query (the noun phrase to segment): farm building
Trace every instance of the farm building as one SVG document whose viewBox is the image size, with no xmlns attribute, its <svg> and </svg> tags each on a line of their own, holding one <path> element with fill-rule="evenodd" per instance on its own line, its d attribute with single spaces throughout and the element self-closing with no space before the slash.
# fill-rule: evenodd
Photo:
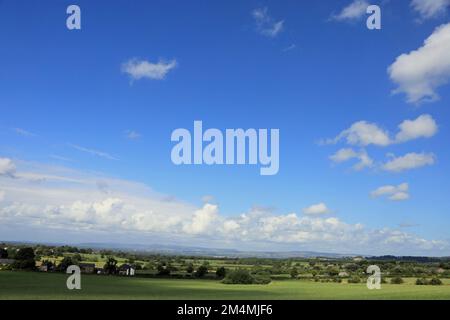
<svg viewBox="0 0 450 320">
<path fill-rule="evenodd" d="M 128 264 L 124 264 L 119 267 L 119 274 L 121 275 L 130 276 L 134 276 L 135 274 L 135 268 L 132 266 Z"/>
<path fill-rule="evenodd" d="M 14 259 L 0 259 L 0 265 L 12 265 L 15 261 Z"/>
<path fill-rule="evenodd" d="M 80 267 L 81 273 L 90 274 L 90 273 L 94 273 L 95 269 L 95 264 L 85 263 L 80 263 L 78 266 Z"/>
<path fill-rule="evenodd" d="M 39 266 L 38 269 L 39 271 L 44 272 L 48 272 L 49 270 L 48 271 L 48 266 L 49 265 L 43 264 Z"/>
</svg>

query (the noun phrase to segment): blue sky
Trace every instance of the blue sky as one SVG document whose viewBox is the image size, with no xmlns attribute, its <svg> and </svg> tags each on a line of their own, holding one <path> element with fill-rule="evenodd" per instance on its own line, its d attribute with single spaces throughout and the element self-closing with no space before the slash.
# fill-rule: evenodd
<svg viewBox="0 0 450 320">
<path fill-rule="evenodd" d="M 424 254 L 450 255 L 449 232 L 450 155 L 447 138 L 449 134 L 450 60 L 442 54 L 449 46 L 447 2 L 438 8 L 411 1 L 372 2 L 382 9 L 382 30 L 367 30 L 365 21 L 368 15 L 357 10 L 348 16 L 343 9 L 365 1 L 321 1 L 317 3 L 292 1 L 183 1 L 76 1 L 82 12 L 82 30 L 67 30 L 66 23 L 68 1 L 4 1 L 0 1 L 0 112 L 0 159 L 4 159 L 0 171 L 0 239 L 71 242 L 88 240 L 142 242 L 164 242 L 278 250 L 302 249 L 383 254 Z M 192 129 L 194 120 L 202 120 L 205 128 L 280 128 L 280 172 L 274 176 L 260 176 L 258 166 L 175 166 L 170 159 L 172 131 L 177 128 Z M 122 67 L 129 61 L 163 67 L 174 61 L 176 65 L 160 77 L 136 79 Z M 354 158 L 336 163 L 330 157 L 341 149 L 352 150 Z M 397 158 L 396 164 L 413 163 L 410 169 L 387 170 L 386 163 Z M 363 153 L 371 162 L 358 171 L 352 168 Z M 414 121 L 402 135 L 407 138 L 396 140 L 401 122 Z M 388 143 L 376 140 L 382 132 L 389 136 Z M 83 183 L 75 182 L 67 177 L 83 177 Z M 328 143 L 344 131 L 339 141 Z M 433 35 L 430 47 L 423 43 Z M 170 220 L 164 228 L 156 223 Z M 401 192 L 396 201 L 388 199 Z"/>
</svg>

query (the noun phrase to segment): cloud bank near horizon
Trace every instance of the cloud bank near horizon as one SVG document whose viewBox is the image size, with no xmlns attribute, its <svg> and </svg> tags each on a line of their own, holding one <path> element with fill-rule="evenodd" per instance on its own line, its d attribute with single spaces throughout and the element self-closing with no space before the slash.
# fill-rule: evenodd
<svg viewBox="0 0 450 320">
<path fill-rule="evenodd" d="M 428 240 L 407 232 L 390 228 L 370 229 L 359 223 L 348 223 L 333 214 L 324 202 L 305 207 L 301 214 L 295 212 L 280 214 L 257 206 L 231 216 L 221 214 L 219 205 L 208 202 L 198 205 L 182 201 L 173 197 L 157 193 L 144 184 L 74 170 L 64 167 L 57 167 L 2 158 L 2 162 L 16 167 L 15 176 L 5 175 L 0 176 L 1 187 L 0 208 L 0 223 L 3 229 L 18 227 L 49 232 L 69 232 L 78 234 L 80 241 L 98 233 L 108 234 L 112 243 L 118 235 L 129 234 L 142 239 L 152 236 L 156 239 L 179 239 L 186 245 L 196 245 L 201 242 L 224 246 L 250 250 L 255 248 L 254 244 L 264 244 L 266 250 L 276 250 L 281 247 L 290 249 L 347 253 L 382 254 L 421 254 L 448 255 L 450 251 L 448 242 L 441 240 Z"/>
</svg>

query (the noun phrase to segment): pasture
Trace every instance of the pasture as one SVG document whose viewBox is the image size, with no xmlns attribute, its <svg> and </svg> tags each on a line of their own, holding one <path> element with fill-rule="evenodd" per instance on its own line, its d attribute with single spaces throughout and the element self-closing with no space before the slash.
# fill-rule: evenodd
<svg viewBox="0 0 450 320">
<path fill-rule="evenodd" d="M 383 284 L 381 290 L 368 290 L 365 284 L 329 283 L 323 283 L 306 280 L 276 280 L 267 285 L 226 285 L 216 280 L 186 279 L 142 278 L 137 277 L 133 278 L 113 276 L 82 275 L 82 290 L 69 291 L 66 287 L 67 275 L 60 273 L 47 273 L 2 271 L 0 275 L 0 300 L 11 299 L 130 299 L 177 299 L 181 300 L 198 299 L 204 300 L 211 299 L 225 300 L 230 299 L 270 300 L 285 299 L 289 300 L 326 299 L 440 299 L 450 300 L 450 280 L 446 279 L 443 286 L 418 286 L 414 284 L 415 279 L 406 279 L 405 283 L 400 285 Z"/>
</svg>

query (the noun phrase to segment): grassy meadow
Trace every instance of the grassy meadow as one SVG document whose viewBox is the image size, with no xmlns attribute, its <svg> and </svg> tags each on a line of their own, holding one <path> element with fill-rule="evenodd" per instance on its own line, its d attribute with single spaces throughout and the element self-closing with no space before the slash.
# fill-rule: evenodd
<svg viewBox="0 0 450 320">
<path fill-rule="evenodd" d="M 405 279 L 405 283 L 400 285 L 383 284 L 381 290 L 368 290 L 364 283 L 357 284 L 339 283 L 323 283 L 306 280 L 276 280 L 267 285 L 227 285 L 215 280 L 191 279 L 133 278 L 110 276 L 82 275 L 82 290 L 69 291 L 66 287 L 67 275 L 59 273 L 46 273 L 15 271 L 0 272 L 0 300 L 11 299 L 136 299 L 217 299 L 221 300 L 232 299 L 268 300 L 287 299 L 419 299 L 450 299 L 450 280 L 445 279 L 443 286 L 420 286 L 414 285 L 415 279 L 411 278 Z"/>
</svg>

